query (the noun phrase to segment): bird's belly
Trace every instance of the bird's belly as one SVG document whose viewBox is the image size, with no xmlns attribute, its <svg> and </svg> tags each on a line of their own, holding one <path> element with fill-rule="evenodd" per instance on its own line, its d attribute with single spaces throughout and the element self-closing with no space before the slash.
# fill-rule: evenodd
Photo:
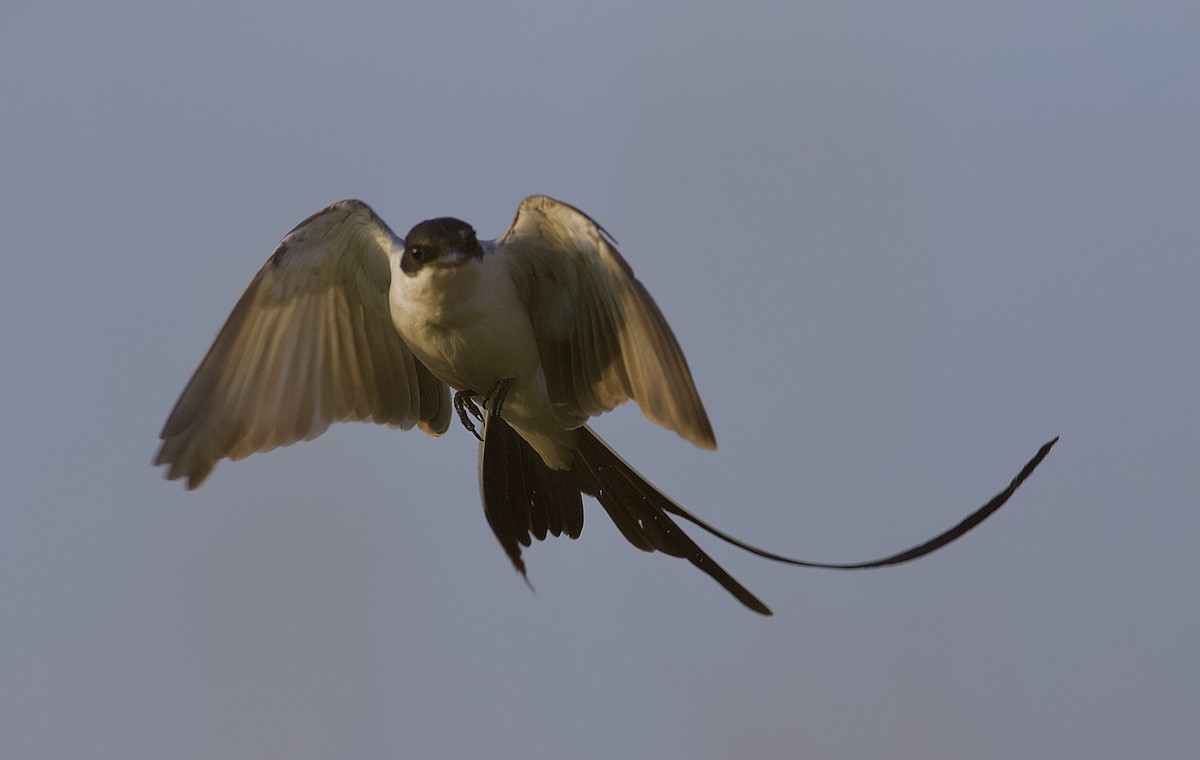
<svg viewBox="0 0 1200 760">
<path fill-rule="evenodd" d="M 531 333 L 489 320 L 481 320 L 473 324 L 449 327 L 427 323 L 419 326 L 404 336 L 416 356 L 437 376 L 449 385 L 459 390 L 470 390 L 483 395 L 500 381 L 507 378 L 520 378 L 536 372 L 538 367 L 538 353 Z"/>
</svg>

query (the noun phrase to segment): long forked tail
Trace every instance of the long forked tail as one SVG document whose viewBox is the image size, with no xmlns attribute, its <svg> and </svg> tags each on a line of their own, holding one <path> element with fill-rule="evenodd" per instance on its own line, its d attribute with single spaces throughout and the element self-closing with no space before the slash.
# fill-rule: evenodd
<svg viewBox="0 0 1200 760">
<path fill-rule="evenodd" d="M 922 543 L 900 552 L 880 559 L 850 563 L 831 563 L 807 561 L 791 558 L 766 551 L 736 539 L 688 512 L 672 502 L 666 500 L 670 507 L 664 505 L 664 509 L 694 524 L 720 539 L 749 552 L 764 558 L 792 565 L 811 568 L 841 570 L 856 570 L 877 568 L 905 563 L 926 555 L 949 544 L 971 530 L 1004 505 L 1017 489 L 1032 473 L 1060 438 L 1056 437 L 1041 447 L 1035 455 L 1012 480 L 1007 487 L 982 506 L 951 528 Z"/>
<path fill-rule="evenodd" d="M 584 524 L 580 493 L 596 497 L 624 536 L 637 548 L 682 557 L 706 573 L 751 610 L 771 616 L 771 610 L 720 567 L 682 531 L 669 515 L 680 517 L 724 541 L 766 559 L 797 566 L 839 570 L 867 569 L 901 564 L 922 557 L 958 539 L 1000 508 L 1041 462 L 1059 438 L 1046 442 L 1003 491 L 951 528 L 921 544 L 882 559 L 851 563 L 830 563 L 806 561 L 769 552 L 732 537 L 685 510 L 653 486 L 587 427 L 580 428 L 575 461 L 570 471 L 551 471 L 532 448 L 502 419 L 489 414 L 481 456 L 481 482 L 485 512 L 490 525 L 516 568 L 526 574 L 519 547 L 531 545 L 531 535 L 541 540 L 549 533 L 577 538 Z"/>
<path fill-rule="evenodd" d="M 581 491 L 597 498 L 623 535 L 637 548 L 647 551 L 661 551 L 669 555 L 684 558 L 711 577 L 747 607 L 763 615 L 772 615 L 770 609 L 724 570 L 690 539 L 667 514 L 671 513 L 695 521 L 689 514 L 648 482 L 586 426 L 579 429 L 580 437 L 572 470 Z M 705 524 L 695 522 L 701 527 L 712 532 Z"/>
</svg>

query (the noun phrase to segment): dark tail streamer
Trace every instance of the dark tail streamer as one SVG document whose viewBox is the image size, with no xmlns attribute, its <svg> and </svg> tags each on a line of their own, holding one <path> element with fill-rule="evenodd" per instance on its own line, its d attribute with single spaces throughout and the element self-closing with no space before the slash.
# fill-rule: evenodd
<svg viewBox="0 0 1200 760">
<path fill-rule="evenodd" d="M 981 523 L 1005 504 L 1017 489 L 1032 473 L 1059 440 L 1058 436 L 1043 445 L 1035 455 L 1012 480 L 1008 486 L 989 501 L 950 529 L 916 546 L 884 558 L 865 562 L 849 563 L 830 563 L 806 561 L 787 557 L 764 550 L 736 539 L 688 512 L 673 502 L 664 509 L 690 522 L 723 541 L 763 558 L 792 565 L 812 568 L 842 570 L 861 570 L 902 564 L 929 554 L 953 542 Z"/>
</svg>

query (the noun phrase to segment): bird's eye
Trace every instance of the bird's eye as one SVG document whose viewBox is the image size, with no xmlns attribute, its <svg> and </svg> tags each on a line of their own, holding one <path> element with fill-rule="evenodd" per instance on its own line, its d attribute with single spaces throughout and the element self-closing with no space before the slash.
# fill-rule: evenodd
<svg viewBox="0 0 1200 760">
<path fill-rule="evenodd" d="M 418 263 L 426 263 L 428 256 L 428 250 L 419 246 L 414 246 L 409 249 L 410 256 Z"/>
</svg>

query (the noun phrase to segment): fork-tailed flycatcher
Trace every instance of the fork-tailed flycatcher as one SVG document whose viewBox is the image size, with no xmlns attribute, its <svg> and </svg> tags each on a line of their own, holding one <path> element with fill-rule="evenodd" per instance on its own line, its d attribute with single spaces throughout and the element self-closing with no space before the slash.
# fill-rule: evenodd
<svg viewBox="0 0 1200 760">
<path fill-rule="evenodd" d="M 235 460 L 320 435 L 333 421 L 362 420 L 439 435 L 447 430 L 453 405 L 464 425 L 474 431 L 471 414 L 481 421 L 480 476 L 485 516 L 512 563 L 524 575 L 521 547 L 550 534 L 578 537 L 583 526 L 582 494 L 595 497 L 634 546 L 688 559 L 752 610 L 769 616 L 770 610 L 704 553 L 675 523 L 672 514 L 757 555 L 797 565 L 849 570 L 898 564 L 928 553 L 957 538 L 999 508 L 1046 455 L 1056 439 L 1046 444 L 1002 493 L 953 528 L 919 546 L 878 561 L 845 564 L 815 563 L 786 558 L 740 542 L 693 516 L 652 486 L 602 441 L 586 423 L 593 416 L 633 399 L 647 418 L 705 449 L 717 448 L 714 435 L 680 347 L 658 307 L 600 226 L 576 208 L 543 195 L 522 200 L 512 225 L 496 240 L 478 241 L 472 226 L 451 217 L 426 220 L 399 239 L 364 202 L 343 200 L 310 217 L 285 236 L 240 299 L 166 421 L 155 463 L 168 465 L 167 478 L 187 478 L 188 489 L 198 487 L 222 457 Z"/>
</svg>

